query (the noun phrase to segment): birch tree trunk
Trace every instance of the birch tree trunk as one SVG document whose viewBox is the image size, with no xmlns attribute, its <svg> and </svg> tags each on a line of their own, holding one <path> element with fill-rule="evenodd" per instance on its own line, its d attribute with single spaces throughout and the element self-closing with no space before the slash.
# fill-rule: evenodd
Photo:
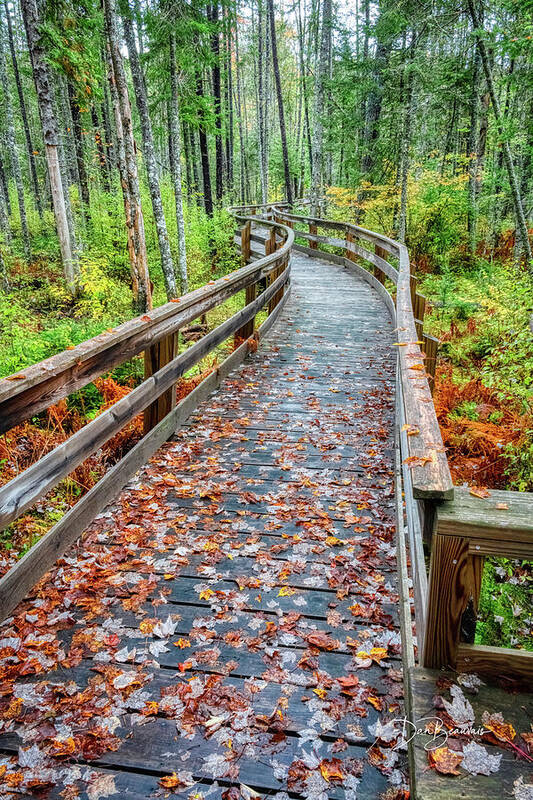
<svg viewBox="0 0 533 800">
<path fill-rule="evenodd" d="M 169 300 L 176 298 L 178 294 L 170 245 L 162 201 L 157 166 L 152 128 L 149 112 L 146 88 L 139 57 L 136 47 L 134 30 L 129 7 L 123 15 L 125 39 L 128 51 L 130 64 L 137 107 L 139 114 L 143 144 L 143 154 L 157 235 L 167 298 Z"/>
<path fill-rule="evenodd" d="M 174 186 L 179 255 L 179 266 L 181 286 L 181 293 L 185 294 L 188 290 L 188 281 L 186 251 L 185 226 L 182 191 L 181 149 L 180 130 L 179 96 L 178 79 L 176 61 L 176 47 L 175 34 L 171 31 L 170 38 L 170 67 L 171 89 L 170 114 L 169 120 L 170 126 L 170 133 L 173 149 L 173 182 Z"/>
<path fill-rule="evenodd" d="M 313 215 L 318 216 L 318 203 L 322 193 L 324 174 L 323 141 L 323 120 L 325 109 L 325 96 L 326 84 L 329 74 L 329 61 L 332 15 L 332 0 L 323 0 L 322 7 L 322 18 L 319 57 L 315 88 L 313 123 L 312 158 L 312 187 Z"/>
<path fill-rule="evenodd" d="M 517 178 L 508 140 L 505 131 L 498 98 L 495 88 L 491 66 L 484 38 L 480 35 L 478 15 L 473 0 L 468 0 L 468 4 L 473 26 L 475 30 L 486 80 L 492 104 L 494 116 L 499 134 L 501 138 L 503 155 L 507 170 L 516 217 L 516 222 L 522 244 L 522 250 L 528 262 L 528 269 L 533 278 L 533 254 L 529 240 L 528 231 Z"/>
<path fill-rule="evenodd" d="M 29 126 L 26 106 L 15 49 L 11 17 L 8 6 L 7 0 L 4 2 L 7 25 L 9 46 L 10 50 L 14 76 L 15 80 L 26 143 L 30 168 L 30 173 L 35 203 L 41 220 L 44 212 L 38 182 L 34 149 Z"/>
<path fill-rule="evenodd" d="M 69 292 L 76 296 L 79 273 L 78 265 L 73 256 L 70 237 L 58 156 L 59 135 L 53 105 L 52 92 L 41 34 L 37 0 L 21 0 L 21 6 L 28 43 L 43 133 L 53 207 L 65 279 Z"/>
<path fill-rule="evenodd" d="M 152 309 L 152 294 L 148 268 L 143 215 L 141 204 L 130 104 L 126 79 L 120 46 L 115 0 L 103 0 L 104 11 L 110 58 L 110 83 L 113 99 L 117 137 L 119 168 L 123 193 L 126 223 L 128 234 L 128 248 L 135 304 L 139 313 Z"/>
<path fill-rule="evenodd" d="M 285 119 L 283 98 L 279 65 L 277 47 L 274 9 L 273 0 L 267 0 L 268 6 L 269 19 L 271 39 L 272 59 L 272 63 L 275 80 L 282 150 L 286 195 L 287 201 L 291 207 L 293 203 L 293 194 L 290 171 Z"/>
<path fill-rule="evenodd" d="M 4 97 L 4 106 L 6 126 L 7 147 L 10 153 L 12 172 L 16 189 L 20 217 L 22 238 L 25 258 L 29 261 L 31 257 L 31 247 L 26 212 L 23 182 L 15 133 L 13 110 L 11 103 L 10 90 L 7 72 L 2 28 L 0 26 L 0 83 Z"/>
</svg>

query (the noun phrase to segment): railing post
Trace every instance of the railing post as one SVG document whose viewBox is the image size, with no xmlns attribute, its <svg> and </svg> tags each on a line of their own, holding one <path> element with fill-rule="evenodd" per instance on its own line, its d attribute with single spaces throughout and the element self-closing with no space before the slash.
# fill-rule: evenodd
<svg viewBox="0 0 533 800">
<path fill-rule="evenodd" d="M 432 395 L 434 391 L 437 359 L 439 341 L 437 338 L 425 333 L 422 333 L 422 349 L 425 355 L 425 369 L 428 377 L 428 381 Z"/>
<path fill-rule="evenodd" d="M 411 304 L 413 311 L 415 307 L 415 300 L 417 289 L 417 279 L 414 275 L 410 275 L 410 286 Z"/>
<path fill-rule="evenodd" d="M 355 253 L 347 246 L 345 253 L 345 257 L 352 262 L 356 263 L 357 257 Z M 350 229 L 347 228 L 345 238 L 347 245 L 351 243 L 355 243 L 355 238 L 353 234 Z"/>
<path fill-rule="evenodd" d="M 309 231 L 310 235 L 315 236 L 317 235 L 317 228 L 316 224 L 312 223 L 309 223 Z M 318 245 L 317 241 L 311 240 L 309 240 L 309 245 L 311 249 L 317 249 Z"/>
<path fill-rule="evenodd" d="M 144 376 L 145 380 L 150 377 L 171 361 L 177 354 L 177 348 L 178 334 L 173 333 L 157 342 L 144 351 Z M 176 400 L 175 384 L 143 411 L 143 433 L 147 433 L 153 428 L 174 408 Z"/>
<path fill-rule="evenodd" d="M 241 254 L 243 266 L 247 264 L 250 258 L 251 248 L 251 222 L 247 221 L 241 229 Z"/>
<path fill-rule="evenodd" d="M 381 268 L 376 265 L 374 267 L 374 274 L 377 279 L 384 285 L 385 275 L 381 269 Z M 378 245 L 375 245 L 375 253 L 377 256 L 386 260 L 387 255 L 387 251 L 386 251 Z"/>
<path fill-rule="evenodd" d="M 276 234 L 275 228 L 271 228 L 269 236 L 265 241 L 265 255 L 269 255 L 273 253 L 277 249 Z"/>
<path fill-rule="evenodd" d="M 433 535 L 428 588 L 428 603 L 422 665 L 428 668 L 455 668 L 458 646 L 461 639 L 473 643 L 483 567 L 483 557 L 469 555 L 469 540 L 460 536 L 442 535 L 437 530 Z"/>
<path fill-rule="evenodd" d="M 425 296 L 415 292 L 415 299 L 413 309 L 415 320 L 415 325 L 417 332 L 418 339 L 422 342 L 423 332 L 423 327 L 426 304 L 426 300 Z"/>
</svg>

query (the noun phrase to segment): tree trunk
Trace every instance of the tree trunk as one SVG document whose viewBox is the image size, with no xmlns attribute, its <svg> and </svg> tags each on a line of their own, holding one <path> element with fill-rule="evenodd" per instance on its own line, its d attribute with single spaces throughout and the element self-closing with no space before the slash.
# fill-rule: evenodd
<svg viewBox="0 0 533 800">
<path fill-rule="evenodd" d="M 23 182 L 15 133 L 13 111 L 11 103 L 10 90 L 7 73 L 2 29 L 0 27 L 0 83 L 4 96 L 4 107 L 5 113 L 7 146 L 10 153 L 11 164 L 17 195 L 20 217 L 22 238 L 25 258 L 29 261 L 31 257 L 31 247 L 26 212 Z"/>
<path fill-rule="evenodd" d="M 176 61 L 176 49 L 175 34 L 171 31 L 170 38 L 170 71 L 171 89 L 170 112 L 170 134 L 173 151 L 173 167 L 172 174 L 174 187 L 179 254 L 179 266 L 181 286 L 181 293 L 185 294 L 188 290 L 188 284 L 185 231 L 185 224 L 183 208 L 182 187 L 181 154 L 179 100 L 178 79 Z"/>
<path fill-rule="evenodd" d="M 7 184 L 3 168 L 3 164 L 0 158 L 0 230 L 4 235 L 4 239 L 7 243 L 11 241 L 11 235 L 9 219 L 10 209 L 8 205 Z"/>
<path fill-rule="evenodd" d="M 373 74 L 373 85 L 366 103 L 364 143 L 364 153 L 361 164 L 361 170 L 364 175 L 370 175 L 374 167 L 376 156 L 375 152 L 377 140 L 379 136 L 379 123 L 381 112 L 383 88 L 382 84 L 384 71 L 387 64 L 389 51 L 384 42 L 378 39 L 376 46 Z"/>
<path fill-rule="evenodd" d="M 279 63 L 278 59 L 274 9 L 273 0 L 267 0 L 269 17 L 271 39 L 272 57 L 272 62 L 275 80 L 278 108 L 281 141 L 284 171 L 286 196 L 289 205 L 293 204 L 293 193 L 290 172 L 288 148 L 287 141 L 283 99 Z"/>
<path fill-rule="evenodd" d="M 52 93 L 45 53 L 43 46 L 37 0 L 21 0 L 21 6 L 27 37 L 43 132 L 52 200 L 64 274 L 68 289 L 73 296 L 77 293 L 78 265 L 73 257 L 58 156 L 59 135 L 53 105 Z"/>
<path fill-rule="evenodd" d="M 34 149 L 29 126 L 26 107 L 18 65 L 14 43 L 12 24 L 7 0 L 4 1 L 7 24 L 9 45 L 11 56 L 21 115 L 26 142 L 30 169 L 30 173 L 33 189 L 34 197 L 39 216 L 42 220 L 43 212 L 43 208 L 39 188 L 36 166 Z"/>
<path fill-rule="evenodd" d="M 241 83 L 241 73 L 239 51 L 238 28 L 236 28 L 235 35 L 236 61 L 236 86 L 239 140 L 240 156 L 240 168 L 239 172 L 240 188 L 240 202 L 242 206 L 246 203 L 245 181 L 246 166 L 245 153 L 245 140 L 243 126 L 242 96 Z"/>
<path fill-rule="evenodd" d="M 94 105 L 91 105 L 91 118 L 94 134 L 94 140 L 97 151 L 102 181 L 102 187 L 105 192 L 109 193 L 111 188 L 110 183 L 111 178 L 110 174 L 109 163 L 100 130 L 100 126 L 97 111 Z"/>
<path fill-rule="evenodd" d="M 508 174 L 515 211 L 517 226 L 520 236 L 523 250 L 528 262 L 528 269 L 533 278 L 533 254 L 529 240 L 527 226 L 518 183 L 509 143 L 507 139 L 499 103 L 494 84 L 490 62 L 484 39 L 479 32 L 479 23 L 477 13 L 474 4 L 474 0 L 468 0 L 468 4 L 473 26 L 476 31 L 476 35 L 486 79 L 487 85 L 491 99 L 495 119 L 498 131 L 502 141 L 503 154 Z"/>
<path fill-rule="evenodd" d="M 414 77 L 412 67 L 412 63 L 414 58 L 416 43 L 416 35 L 413 31 L 407 68 L 408 72 L 405 81 L 406 92 L 405 95 L 404 116 L 401 145 L 401 184 L 400 207 L 398 229 L 398 238 L 401 243 L 405 243 L 407 223 L 407 199 L 410 145 L 413 111 L 414 85 Z"/>
<path fill-rule="evenodd" d="M 168 300 L 175 298 L 178 294 L 171 251 L 162 202 L 151 122 L 149 114 L 146 88 L 139 57 L 136 47 L 134 30 L 129 7 L 123 17 L 125 39 L 128 51 L 136 101 L 140 119 L 143 144 L 143 154 L 151 200 L 161 259 L 161 263 L 165 284 L 166 294 Z"/>
<path fill-rule="evenodd" d="M 258 109 L 258 131 L 259 159 L 261 190 L 261 202 L 265 205 L 268 201 L 268 155 L 266 135 L 266 110 L 265 87 L 265 65 L 264 44 L 266 40 L 264 23 L 263 4 L 263 0 L 258 0 Z"/>
<path fill-rule="evenodd" d="M 83 148 L 82 122 L 79 108 L 75 96 L 74 88 L 69 80 L 67 84 L 69 102 L 73 125 L 73 130 L 76 160 L 77 169 L 81 200 L 88 210 L 90 204 L 90 200 L 88 184 L 88 178 L 85 163 Z"/>
<path fill-rule="evenodd" d="M 218 27 L 219 23 L 219 17 L 218 2 L 214 1 L 208 8 L 208 18 L 211 24 L 211 49 L 213 60 L 212 72 L 214 107 L 215 125 L 215 193 L 217 204 L 221 203 L 223 195 L 223 153 L 222 130 L 221 107 L 221 86 L 220 63 L 220 40 Z"/>
<path fill-rule="evenodd" d="M 202 77 L 198 71 L 196 81 L 196 94 L 199 101 L 198 109 L 200 153 L 202 169 L 203 185 L 204 207 L 207 215 L 213 217 L 213 205 L 209 159 L 208 143 L 203 108 L 204 97 Z"/>
<path fill-rule="evenodd" d="M 110 59 L 110 67 L 109 75 L 115 113 L 119 168 L 123 193 L 126 223 L 128 234 L 128 248 L 134 297 L 136 308 L 141 313 L 152 308 L 152 296 L 148 267 L 143 216 L 141 204 L 130 104 L 126 79 L 120 46 L 115 0 L 103 0 Z"/>
<path fill-rule="evenodd" d="M 7 215 L 10 216 L 12 211 L 9 195 L 9 190 L 8 183 L 5 171 L 3 161 L 0 155 L 0 182 L 2 194 L 4 198 Z"/>
<path fill-rule="evenodd" d="M 475 253 L 477 241 L 477 181 L 478 147 L 479 109 L 479 86 L 481 74 L 481 58 L 479 48 L 476 42 L 473 60 L 470 105 L 470 123 L 467 147 L 468 169 L 468 197 L 467 224 L 469 247 L 471 255 Z"/>
<path fill-rule="evenodd" d="M 318 73 L 316 77 L 313 120 L 314 127 L 312 147 L 312 197 L 315 217 L 318 213 L 318 204 L 322 191 L 324 176 L 323 139 L 323 118 L 325 110 L 325 92 L 329 71 L 329 60 L 332 17 L 332 0 L 323 0 L 322 7 L 322 21 L 318 67 Z"/>
<path fill-rule="evenodd" d="M 234 142 L 234 122 L 233 99 L 233 81 L 232 58 L 232 43 L 231 10 L 226 8 L 226 100 L 228 127 L 226 141 L 227 184 L 232 198 L 234 191 L 234 171 L 233 164 Z"/>
</svg>

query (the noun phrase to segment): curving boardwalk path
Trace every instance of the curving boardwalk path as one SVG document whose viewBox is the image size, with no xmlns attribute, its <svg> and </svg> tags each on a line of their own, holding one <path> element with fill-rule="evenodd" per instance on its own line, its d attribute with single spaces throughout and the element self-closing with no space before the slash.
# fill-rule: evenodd
<svg viewBox="0 0 533 800">
<path fill-rule="evenodd" d="M 402 797 L 404 755 L 388 748 L 386 721 L 403 715 L 394 546 L 393 389 L 394 335 L 387 311 L 374 291 L 344 268 L 295 253 L 292 265 L 292 295 L 267 341 L 195 414 L 189 426 L 163 447 L 110 508 L 95 521 L 80 544 L 41 581 L 36 598 L 24 602 L 0 631 L 0 657 L 5 678 L 17 677 L 13 692 L 0 693 L 1 750 L 0 796 L 24 797 L 48 787 L 50 797 L 75 798 L 184 796 L 223 798 L 290 797 L 366 799 Z"/>
</svg>

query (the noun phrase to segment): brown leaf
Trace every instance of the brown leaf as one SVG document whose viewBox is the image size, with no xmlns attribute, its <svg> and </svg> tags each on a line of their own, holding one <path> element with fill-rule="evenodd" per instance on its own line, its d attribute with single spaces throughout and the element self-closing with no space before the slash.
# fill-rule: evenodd
<svg viewBox="0 0 533 800">
<path fill-rule="evenodd" d="M 455 752 L 446 747 L 441 747 L 434 750 L 428 751 L 428 762 L 431 767 L 441 774 L 445 774 L 456 775 L 460 774 L 458 768 L 463 759 L 463 755 Z"/>
</svg>

